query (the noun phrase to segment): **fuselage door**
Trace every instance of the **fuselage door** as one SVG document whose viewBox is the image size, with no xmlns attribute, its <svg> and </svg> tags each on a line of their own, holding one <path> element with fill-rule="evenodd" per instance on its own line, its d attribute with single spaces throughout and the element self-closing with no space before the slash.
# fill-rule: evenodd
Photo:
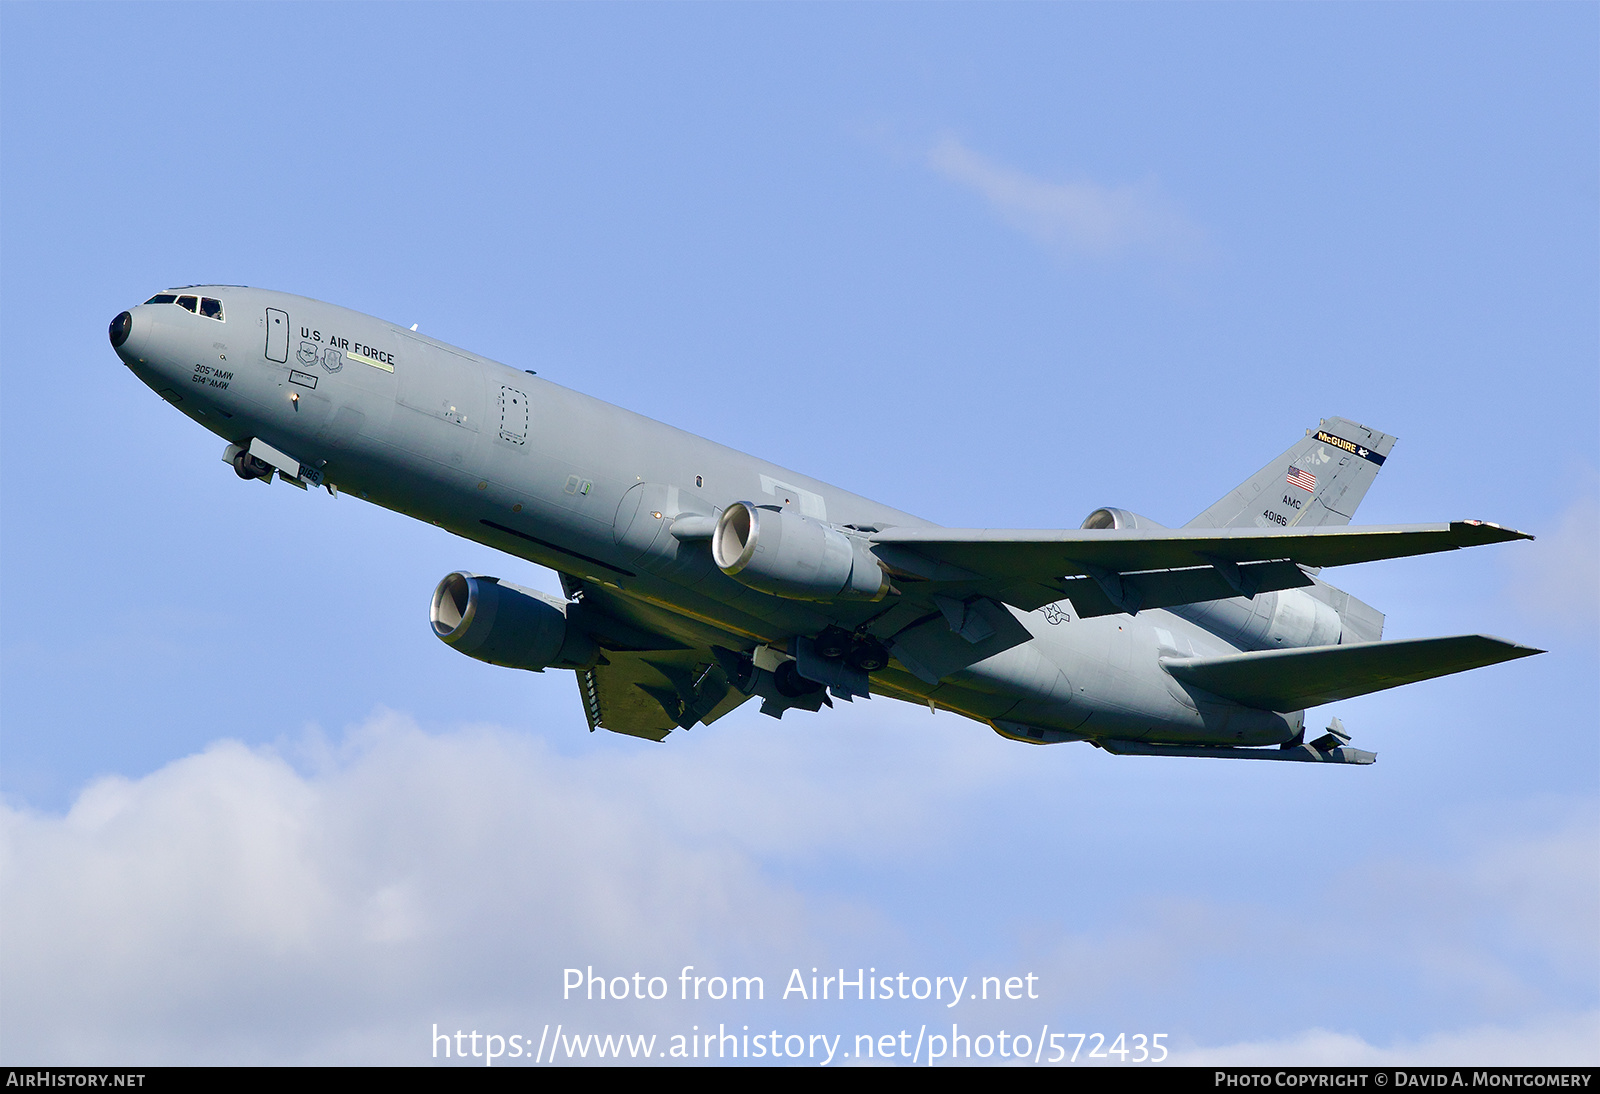
<svg viewBox="0 0 1600 1094">
<path fill-rule="evenodd" d="M 286 364 L 288 360 L 290 330 L 288 313 L 274 308 L 266 308 L 266 346 L 265 355 L 268 360 Z"/>
<path fill-rule="evenodd" d="M 523 391 L 502 384 L 500 391 L 499 402 L 500 423 L 498 435 L 500 439 L 514 445 L 521 446 L 526 444 L 529 422 L 529 410 L 528 397 Z"/>
</svg>

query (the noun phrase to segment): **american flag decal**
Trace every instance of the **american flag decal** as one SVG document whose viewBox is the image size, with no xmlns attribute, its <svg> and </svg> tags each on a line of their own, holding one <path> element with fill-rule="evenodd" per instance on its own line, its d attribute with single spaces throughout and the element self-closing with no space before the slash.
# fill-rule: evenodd
<svg viewBox="0 0 1600 1094">
<path fill-rule="evenodd" d="M 1292 485 L 1308 491 L 1314 491 L 1316 487 L 1316 477 L 1311 473 L 1302 469 L 1291 467 L 1287 474 L 1287 482 Z"/>
</svg>

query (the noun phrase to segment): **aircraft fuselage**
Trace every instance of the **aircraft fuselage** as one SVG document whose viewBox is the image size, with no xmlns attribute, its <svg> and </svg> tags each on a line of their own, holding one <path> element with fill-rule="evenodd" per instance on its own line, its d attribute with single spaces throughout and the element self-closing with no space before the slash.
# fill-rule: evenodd
<svg viewBox="0 0 1600 1094">
<path fill-rule="evenodd" d="M 118 354 L 140 379 L 182 412 L 237 447 L 260 441 L 304 466 L 304 482 L 321 483 L 569 576 L 606 599 L 608 610 L 687 645 L 786 650 L 794 638 L 833 628 L 870 635 L 900 607 L 892 595 L 880 601 L 811 602 L 758 592 L 718 569 L 704 540 L 678 539 L 670 529 L 684 516 L 715 518 L 737 501 L 792 509 L 816 520 L 861 529 L 932 527 L 927 521 L 379 319 L 302 297 L 248 288 L 202 285 L 169 293 L 221 305 L 147 304 L 130 309 Z M 959 712 L 1019 739 L 1046 742 L 1090 738 L 1182 744 L 1265 745 L 1289 741 L 1302 731 L 1303 713 L 1257 710 L 1180 685 L 1161 665 L 1161 658 L 1224 655 L 1241 649 L 1176 613 L 1160 610 L 1083 619 L 1066 600 L 1029 612 L 1007 607 L 1032 638 L 931 684 L 894 662 L 872 675 L 872 691 Z"/>
</svg>

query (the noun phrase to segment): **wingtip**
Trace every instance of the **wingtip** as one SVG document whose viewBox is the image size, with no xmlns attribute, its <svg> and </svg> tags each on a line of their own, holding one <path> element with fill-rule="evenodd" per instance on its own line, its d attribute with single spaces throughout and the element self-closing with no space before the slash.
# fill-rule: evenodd
<svg viewBox="0 0 1600 1094">
<path fill-rule="evenodd" d="M 1534 540 L 1534 535 L 1504 526 L 1495 522 L 1478 519 L 1468 519 L 1452 523 L 1462 526 L 1488 528 L 1504 535 L 1507 540 L 1513 539 Z"/>
<path fill-rule="evenodd" d="M 1502 647 L 1504 651 L 1506 660 L 1516 659 L 1550 652 L 1541 648 L 1532 647 L 1493 635 L 1479 635 L 1478 637 L 1485 639 Z"/>
</svg>

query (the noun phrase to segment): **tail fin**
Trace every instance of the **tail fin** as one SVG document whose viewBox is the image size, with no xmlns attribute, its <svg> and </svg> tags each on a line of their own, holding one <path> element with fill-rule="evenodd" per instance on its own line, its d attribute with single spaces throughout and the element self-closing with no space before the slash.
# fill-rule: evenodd
<svg viewBox="0 0 1600 1094">
<path fill-rule="evenodd" d="M 1188 523 L 1186 527 L 1217 528 L 1242 527 L 1307 527 L 1348 524 L 1397 439 L 1339 417 L 1324 419 L 1303 438 L 1230 493 Z"/>
</svg>

